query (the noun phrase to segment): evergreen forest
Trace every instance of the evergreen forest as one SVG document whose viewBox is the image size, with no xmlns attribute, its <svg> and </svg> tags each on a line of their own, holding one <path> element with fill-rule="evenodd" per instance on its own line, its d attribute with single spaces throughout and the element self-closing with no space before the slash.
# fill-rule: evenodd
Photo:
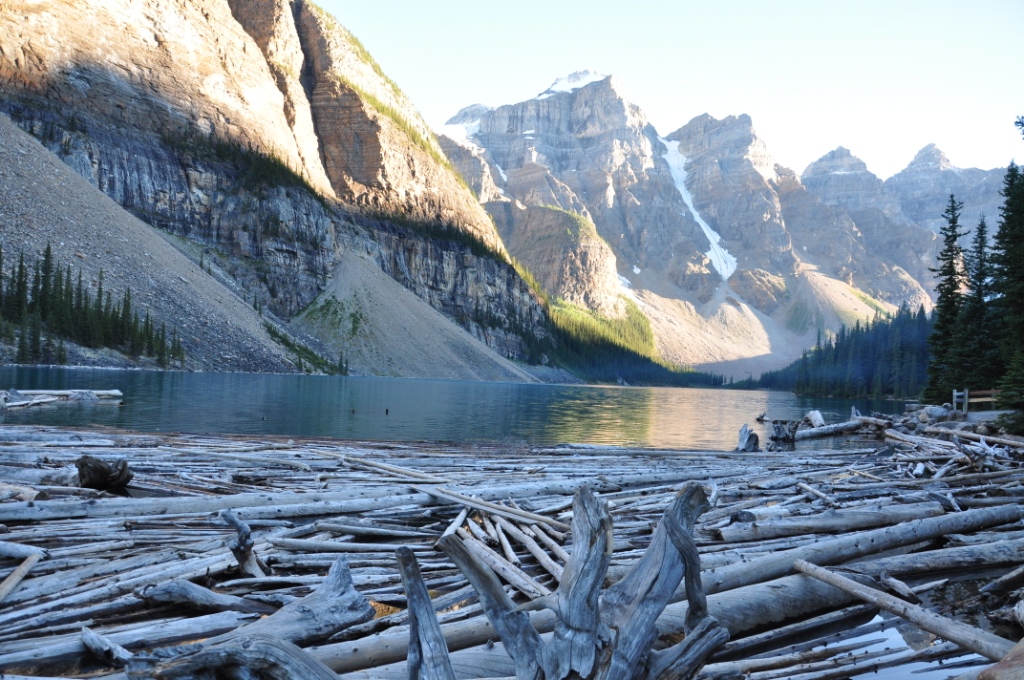
<svg viewBox="0 0 1024 680">
<path fill-rule="evenodd" d="M 1024 179 L 1017 165 L 1011 162 L 1005 174 L 997 226 L 992 238 L 984 215 L 974 227 L 960 224 L 962 203 L 952 194 L 943 213 L 942 246 L 935 269 L 937 302 L 930 318 L 923 310 L 900 309 L 893 317 L 878 317 L 863 327 L 859 323 L 852 329 L 842 328 L 836 337 L 821 341 L 790 366 L 735 385 L 796 391 L 801 394 L 855 398 L 866 397 L 920 398 L 929 403 L 949 403 L 954 390 L 999 390 L 996 407 L 1014 411 L 1000 419 L 1000 424 L 1015 433 L 1024 433 L 1024 293 Z M 960 245 L 967 234 L 971 236 L 969 248 Z M 1016 122 L 1024 134 L 1024 117 Z"/>
<path fill-rule="evenodd" d="M 892 317 L 876 316 L 874 320 L 863 326 L 858 323 L 851 329 L 844 328 L 833 338 L 818 342 L 797 361 L 783 369 L 764 373 L 756 383 L 757 387 L 792 391 L 802 394 L 848 398 L 881 398 L 889 396 L 901 399 L 918 397 L 925 383 L 929 356 L 928 341 L 933 323 L 923 307 L 915 311 L 904 306 Z"/>
<path fill-rule="evenodd" d="M 133 307 L 131 289 L 126 288 L 117 302 L 110 290 L 104 291 L 103 271 L 99 274 L 95 295 L 84 281 L 81 269 L 74 277 L 70 266 L 55 262 L 48 243 L 42 258 L 29 263 L 22 252 L 10 266 L 8 276 L 4 278 L 4 252 L 0 247 L 0 341 L 17 346 L 15 362 L 25 364 L 67 364 L 66 340 L 87 348 L 112 348 L 134 358 L 151 357 L 160 368 L 184 364 L 185 351 L 175 329 L 169 336 L 163 323 L 157 328 L 148 311 L 142 319 Z"/>
</svg>

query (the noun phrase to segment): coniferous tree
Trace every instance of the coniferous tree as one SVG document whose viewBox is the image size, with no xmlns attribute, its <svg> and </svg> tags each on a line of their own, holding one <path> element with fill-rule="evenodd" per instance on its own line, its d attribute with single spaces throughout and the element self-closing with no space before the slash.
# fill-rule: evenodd
<svg viewBox="0 0 1024 680">
<path fill-rule="evenodd" d="M 0 324 L 7 317 L 6 313 L 5 288 L 3 277 L 3 250 L 1 245 L 0 247 Z"/>
<path fill-rule="evenodd" d="M 974 233 L 971 248 L 965 258 L 968 292 L 963 301 L 957 321 L 951 353 L 951 362 L 958 366 L 966 387 L 976 389 L 989 389 L 994 387 L 1004 372 L 1004 363 L 999 347 L 1000 327 L 999 320 L 990 302 L 992 295 L 992 283 L 987 226 L 983 215 Z"/>
<path fill-rule="evenodd" d="M 1012 162 L 1007 170 L 1002 191 L 1004 202 L 1000 209 L 1000 222 L 995 236 L 992 257 L 993 280 L 992 287 L 996 297 L 994 305 L 1004 324 L 1003 358 L 1009 363 L 1024 335 L 1024 196 L 1024 181 L 1017 166 Z"/>
<path fill-rule="evenodd" d="M 10 287 L 11 297 L 10 305 L 11 311 L 10 317 L 12 321 L 20 322 L 27 314 L 28 306 L 28 277 L 23 254 L 19 254 L 19 262 L 16 271 L 12 269 L 11 276 L 12 282 Z"/>
<path fill-rule="evenodd" d="M 955 362 L 954 352 L 956 326 L 963 300 L 963 290 L 966 284 L 966 277 L 963 268 L 963 253 L 958 241 L 966 232 L 960 231 L 959 216 L 963 205 L 952 193 L 943 216 L 947 221 L 940 231 L 944 246 L 938 256 L 938 267 L 931 270 L 938 278 L 934 325 L 929 340 L 932 358 L 928 366 L 928 378 L 924 395 L 925 399 L 934 403 L 943 403 L 952 398 L 952 389 L 963 389 L 963 376 Z"/>
<path fill-rule="evenodd" d="M 38 308 L 43 321 L 49 320 L 52 292 L 53 262 L 52 249 L 48 242 L 44 254 L 43 261 L 40 267 L 40 280 Z"/>
<path fill-rule="evenodd" d="M 1024 434 L 1024 349 L 1018 348 L 1014 354 L 1007 371 L 1000 383 L 997 404 L 1000 408 L 1013 409 L 1012 413 L 1001 415 L 997 422 L 1013 434 Z"/>
<path fill-rule="evenodd" d="M 21 327 L 19 332 L 16 359 L 17 363 L 27 364 L 31 361 L 28 337 L 29 333 L 28 326 L 28 316 L 22 315 Z"/>
<path fill-rule="evenodd" d="M 42 357 L 42 323 L 38 308 L 30 314 L 29 334 L 29 360 L 32 362 L 38 362 Z"/>
</svg>

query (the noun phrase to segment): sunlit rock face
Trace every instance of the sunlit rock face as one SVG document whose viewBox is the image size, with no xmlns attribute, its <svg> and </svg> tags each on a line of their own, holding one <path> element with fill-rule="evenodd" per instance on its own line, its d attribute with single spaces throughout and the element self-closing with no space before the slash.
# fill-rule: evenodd
<svg viewBox="0 0 1024 680">
<path fill-rule="evenodd" d="M 544 333 L 544 314 L 535 296 L 506 262 L 505 248 L 490 217 L 457 174 L 413 105 L 341 23 L 303 0 L 84 1 L 9 4 L 0 13 L 0 108 L 66 163 L 135 216 L 213 253 L 240 295 L 287 319 L 305 309 L 325 288 L 341 251 L 356 250 L 504 356 L 520 357 L 525 334 Z"/>
<path fill-rule="evenodd" d="M 805 179 L 776 163 L 746 114 L 719 120 L 704 114 L 663 137 L 651 126 L 642 110 L 624 98 L 615 78 L 582 71 L 562 79 L 531 100 L 493 108 L 475 104 L 462 110 L 440 130 L 442 145 L 488 208 L 513 256 L 528 260 L 534 272 L 556 296 L 572 297 L 564 275 L 566 262 L 588 263 L 573 270 L 575 277 L 585 277 L 587 294 L 571 298 L 593 310 L 606 310 L 614 295 L 634 296 L 652 316 L 664 357 L 685 363 L 706 363 L 715 349 L 688 350 L 696 334 L 705 338 L 712 327 L 724 349 L 740 335 L 773 337 L 780 363 L 794 346 L 807 346 L 817 334 L 903 304 L 931 306 L 929 266 L 934 263 L 936 239 L 904 213 L 899 198 L 846 149 L 838 149 L 809 167 Z M 544 208 L 558 208 L 590 219 L 608 248 L 605 257 L 569 255 L 583 245 L 565 242 L 557 219 L 537 219 Z M 603 261 L 616 267 L 621 288 L 615 286 Z M 545 229 L 552 254 L 539 256 Z M 723 306 L 751 310 L 735 315 Z M 722 358 L 738 353 L 723 349 Z M 749 352 L 763 352 L 763 343 Z"/>
</svg>

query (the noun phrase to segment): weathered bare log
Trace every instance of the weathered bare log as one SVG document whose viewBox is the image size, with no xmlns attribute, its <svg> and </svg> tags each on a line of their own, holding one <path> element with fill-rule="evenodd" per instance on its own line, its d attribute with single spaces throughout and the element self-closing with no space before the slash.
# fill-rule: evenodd
<svg viewBox="0 0 1024 680">
<path fill-rule="evenodd" d="M 126 670 L 129 679 L 140 680 L 184 678 L 206 680 L 223 677 L 256 678 L 267 680 L 337 680 L 337 675 L 312 656 L 290 642 L 268 635 L 255 635 L 220 644 L 199 646 L 167 659 L 162 659 L 154 656 L 144 657 L 137 655 L 130 660 Z"/>
<path fill-rule="evenodd" d="M 199 514 L 231 509 L 239 516 L 247 519 L 265 514 L 276 518 L 323 514 L 356 513 L 408 504 L 431 504 L 434 498 L 426 494 L 404 494 L 395 489 L 390 490 L 371 487 L 324 493 L 258 493 L 200 497 L 104 499 L 100 504 L 94 501 L 69 501 L 55 500 L 0 504 L 0 522 L 37 521 L 76 518 L 133 517 L 190 513 Z"/>
<path fill-rule="evenodd" d="M 855 600 L 853 596 L 803 575 L 796 575 L 708 596 L 708 611 L 730 634 L 735 635 L 763 626 L 845 605 Z M 314 648 L 311 652 L 336 671 L 351 673 L 364 668 L 373 670 L 351 676 L 362 680 L 373 678 L 401 679 L 407 677 L 404 660 L 408 636 L 407 630 L 385 632 L 370 638 Z M 499 677 L 517 674 L 509 654 L 502 645 L 482 647 L 499 635 L 492 623 L 469 620 L 442 626 L 456 672 L 469 671 L 472 677 Z M 658 627 L 662 635 L 685 633 L 689 607 L 686 601 L 668 605 L 658 620 Z M 547 633 L 555 626 L 555 613 L 546 610 L 531 614 L 529 631 Z"/>
<path fill-rule="evenodd" d="M 0 602 L 2 602 L 23 580 L 37 563 L 41 560 L 44 554 L 41 550 L 37 553 L 29 554 L 17 568 L 0 583 Z"/>
<path fill-rule="evenodd" d="M 462 540 L 452 534 L 439 539 L 439 545 L 465 575 L 477 592 L 490 626 L 480 630 L 486 630 L 491 634 L 497 633 L 504 642 L 514 665 L 515 675 L 520 678 L 538 678 L 541 671 L 540 656 L 541 643 L 540 636 L 532 624 L 527 613 L 516 608 L 507 595 L 492 571 L 473 553 L 468 550 Z M 324 660 L 333 668 L 340 659 L 334 658 L 331 649 Z M 400 650 L 400 654 L 404 655 L 407 650 Z"/>
<path fill-rule="evenodd" d="M 345 627 L 366 621 L 373 617 L 374 611 L 365 597 L 354 589 L 347 560 L 343 555 L 333 564 L 321 585 L 313 592 L 301 599 L 286 605 L 271 615 L 236 630 L 211 639 L 208 644 L 220 644 L 255 635 L 268 635 L 297 644 L 310 644 L 324 640 Z"/>
<path fill-rule="evenodd" d="M 704 585 L 709 594 L 780 577 L 791 570 L 795 561 L 799 559 L 822 565 L 829 565 L 911 544 L 938 538 L 948 533 L 974 530 L 1010 523 L 1024 518 L 1024 506 L 1009 505 L 993 508 L 977 509 L 907 522 L 899 525 L 852 534 L 818 542 L 805 546 L 770 554 L 747 562 L 727 566 L 704 574 Z"/>
<path fill-rule="evenodd" d="M 237 536 L 235 540 L 228 545 L 236 559 L 241 572 L 251 577 L 262 577 L 266 574 L 253 550 L 254 543 L 249 525 L 242 521 L 230 510 L 222 510 L 219 516 L 223 521 L 236 530 Z"/>
<path fill-rule="evenodd" d="M 771 427 L 769 451 L 778 451 L 793 450 L 797 432 L 800 421 L 790 420 L 771 420 Z"/>
<path fill-rule="evenodd" d="M 131 652 L 114 642 L 96 633 L 87 627 L 82 627 L 81 632 L 82 643 L 96 658 L 117 668 L 123 668 L 133 656 Z"/>
<path fill-rule="evenodd" d="M 467 550 L 475 554 L 487 566 L 511 585 L 528 597 L 533 598 L 543 597 L 550 594 L 551 590 L 539 583 L 520 569 L 506 560 L 500 555 L 463 530 L 459 530 L 455 533 L 463 542 Z"/>
<path fill-rule="evenodd" d="M 700 485 L 690 484 L 667 511 L 643 557 L 624 579 L 600 596 L 613 545 L 611 518 L 606 505 L 585 487 L 576 493 L 573 516 L 574 549 L 556 593 L 545 602 L 557 612 L 551 640 L 542 645 L 535 632 L 521 637 L 522 627 L 532 628 L 528 620 L 517 617 L 510 624 L 511 604 L 496 587 L 492 574 L 479 563 L 467 560 L 465 546 L 445 537 L 441 544 L 474 584 L 482 584 L 481 601 L 491 623 L 503 633 L 519 677 L 534 677 L 540 668 L 545 679 L 560 680 L 568 677 L 643 678 L 647 666 L 674 677 L 689 677 L 729 635 L 707 616 L 706 603 L 699 577 L 699 556 L 691 535 L 695 518 L 709 506 Z M 651 647 L 657 635 L 655 622 L 685 574 L 691 614 L 687 626 L 695 631 L 686 642 L 652 656 Z"/>
<path fill-rule="evenodd" d="M 989 583 L 980 589 L 980 592 L 989 595 L 1003 595 L 1019 587 L 1024 584 L 1024 566 L 1020 566 L 996 580 Z"/>
<path fill-rule="evenodd" d="M 234 612 L 220 612 L 214 614 L 188 619 L 156 622 L 152 625 L 106 635 L 110 641 L 130 649 L 137 649 L 150 646 L 163 646 L 233 630 L 253 616 Z M 86 649 L 78 633 L 49 639 L 45 645 L 36 643 L 27 648 L 0 654 L 0 670 L 23 668 L 43 669 L 53 665 L 79 659 Z"/>
<path fill-rule="evenodd" d="M 814 438 L 826 437 L 855 431 L 864 426 L 863 420 L 859 418 L 829 425 L 824 425 L 796 431 L 794 437 L 795 441 L 801 441 Z"/>
<path fill-rule="evenodd" d="M 198 610 L 235 611 L 246 613 L 269 614 L 276 612 L 278 608 L 262 602 L 217 593 L 189 581 L 179 579 L 168 582 L 146 586 L 138 590 L 136 594 L 148 602 L 156 604 L 181 604 Z"/>
<path fill-rule="evenodd" d="M 439 483 L 449 483 L 450 480 L 427 474 L 407 468 L 391 465 L 349 455 L 343 455 L 341 458 L 344 463 L 352 463 L 393 473 L 402 476 L 428 482 Z"/>
<path fill-rule="evenodd" d="M 789 536 L 800 536 L 817 533 L 844 532 L 897 524 L 902 522 L 946 514 L 942 506 L 937 501 L 904 505 L 889 505 L 872 509 L 833 510 L 813 516 L 785 517 L 746 524 L 735 524 L 720 528 L 716 531 L 724 541 L 731 542 L 761 540 Z"/>
<path fill-rule="evenodd" d="M 564 523 L 542 515 L 505 506 L 477 498 L 473 498 L 450 490 L 437 487 L 423 487 L 413 486 L 416 490 L 451 502 L 458 503 L 487 512 L 519 520 L 526 520 L 536 523 L 547 524 L 557 529 L 568 530 L 569 526 Z"/>
<path fill-rule="evenodd" d="M 998 661 L 1008 654 L 1013 647 L 1014 643 L 977 628 L 940 616 L 915 605 L 909 604 L 895 597 L 863 585 L 800 559 L 793 565 L 796 569 L 833 586 L 841 589 L 914 623 L 924 629 L 994 661 Z"/>
<path fill-rule="evenodd" d="M 409 677 L 414 680 L 455 680 L 443 635 L 413 553 L 407 548 L 402 547 L 396 553 L 400 573 L 408 601 L 410 640 L 408 655 Z"/>
<path fill-rule="evenodd" d="M 598 649 L 610 642 L 607 629 L 601 626 L 601 613 L 598 602 L 612 551 L 612 522 L 606 503 L 600 502 L 586 487 L 576 493 L 573 506 L 573 550 L 556 593 L 555 607 L 558 615 L 551 643 L 543 647 L 542 669 L 547 680 L 561 680 L 573 673 L 582 678 L 590 677 L 596 666 Z"/>
<path fill-rule="evenodd" d="M 820 410 L 811 410 L 805 415 L 804 420 L 806 422 L 813 428 L 817 428 L 825 426 L 825 420 Z"/>
<path fill-rule="evenodd" d="M 36 555 L 41 556 L 45 556 L 46 552 L 40 548 L 34 546 L 8 541 L 0 541 L 0 557 L 23 559 Z"/>
<path fill-rule="evenodd" d="M 1002 659 L 994 665 L 982 670 L 977 676 L 977 680 L 1014 680 L 1021 677 L 1024 672 L 1024 640 L 1022 640 Z"/>
<path fill-rule="evenodd" d="M 945 435 L 954 434 L 958 437 L 977 442 L 982 442 L 1015 448 L 1024 448 L 1024 441 L 993 436 L 985 435 L 980 435 L 976 433 L 962 430 L 951 431 L 947 429 L 935 427 L 928 427 L 923 429 L 923 433 Z"/>
</svg>

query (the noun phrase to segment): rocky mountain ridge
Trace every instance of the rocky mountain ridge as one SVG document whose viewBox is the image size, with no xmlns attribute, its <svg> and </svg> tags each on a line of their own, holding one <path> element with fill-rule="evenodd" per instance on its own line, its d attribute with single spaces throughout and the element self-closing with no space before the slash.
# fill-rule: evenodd
<svg viewBox="0 0 1024 680">
<path fill-rule="evenodd" d="M 507 262 L 504 246 L 488 216 L 451 166 L 417 111 L 347 30 L 312 3 L 301 0 L 217 0 L 115 3 L 87 0 L 80 3 L 6 2 L 0 20 L 0 109 L 97 188 L 144 222 L 182 238 L 183 250 L 223 273 L 245 301 L 287 320 L 307 309 L 329 290 L 344 254 L 358 253 L 487 346 L 495 363 L 527 356 L 527 346 L 545 333 L 545 316 L 538 299 Z M 322 339 L 325 353 L 336 356 L 371 340 L 328 333 Z M 381 356 L 378 364 L 350 365 L 355 372 L 387 373 L 395 362 Z M 438 366 L 437 377 L 461 377 Z"/>
<path fill-rule="evenodd" d="M 973 205 L 995 205 L 999 197 L 992 179 L 1002 171 L 955 170 L 947 163 L 932 163 L 928 148 L 901 174 L 882 182 L 846 149 L 839 148 L 810 165 L 802 175 L 777 164 L 745 115 L 718 120 L 706 114 L 663 136 L 652 127 L 641 109 L 623 97 L 614 78 L 581 71 L 561 80 L 531 100 L 492 108 L 476 105 L 464 108 L 440 130 L 442 146 L 487 207 L 514 257 L 521 258 L 554 293 L 603 314 L 615 313 L 613 301 L 624 297 L 638 301 L 654 327 L 662 357 L 719 371 L 758 371 L 787 362 L 816 339 L 818 331 L 830 332 L 905 304 L 930 308 L 933 285 L 930 270 L 938 249 L 934 222 L 923 217 L 948 198 L 950 188 Z M 546 259 L 517 242 L 516 235 L 529 231 L 532 243 L 559 238 L 560 225 L 537 226 L 536 210 L 555 208 L 592 222 L 608 249 L 571 252 L 563 242 L 559 257 Z M 562 262 L 572 259 L 585 263 L 569 288 L 555 275 Z M 619 282 L 605 272 L 616 271 Z"/>
</svg>

